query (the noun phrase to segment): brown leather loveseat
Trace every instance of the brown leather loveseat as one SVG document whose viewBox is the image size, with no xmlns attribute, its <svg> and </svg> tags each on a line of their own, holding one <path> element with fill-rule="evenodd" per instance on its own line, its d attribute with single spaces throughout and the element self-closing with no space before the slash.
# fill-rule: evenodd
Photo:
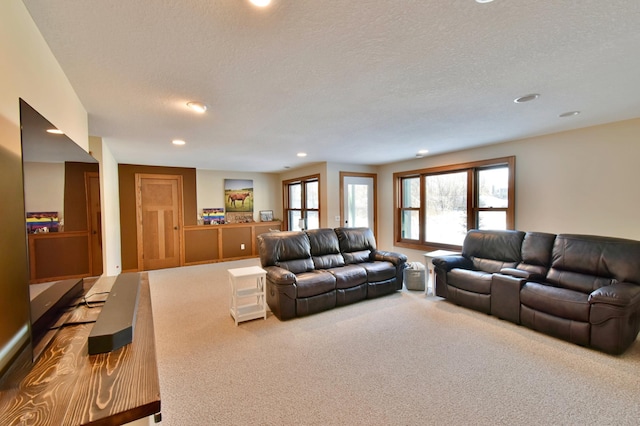
<svg viewBox="0 0 640 426">
<path fill-rule="evenodd" d="M 268 233 L 258 236 L 258 246 L 261 264 L 266 271 L 266 299 L 271 311 L 281 320 L 311 314 L 356 302 L 365 299 L 391 293 L 402 288 L 404 271 L 407 258 L 402 254 L 377 250 L 375 239 L 371 230 L 367 228 L 336 228 Z"/>
<path fill-rule="evenodd" d="M 640 329 L 640 241 L 598 236 L 559 234 L 515 231 L 488 231 L 472 230 L 466 235 L 461 255 L 433 259 L 436 275 L 436 294 L 457 304 L 481 311 L 565 340 L 613 354 L 621 354 L 635 341 Z"/>
</svg>

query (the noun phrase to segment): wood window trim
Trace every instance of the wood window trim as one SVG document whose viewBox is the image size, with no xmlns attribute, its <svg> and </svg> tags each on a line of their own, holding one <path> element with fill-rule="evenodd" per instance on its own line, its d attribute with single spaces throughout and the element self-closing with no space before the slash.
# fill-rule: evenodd
<svg viewBox="0 0 640 426">
<path fill-rule="evenodd" d="M 284 180 L 282 181 L 283 201 L 283 230 L 290 230 L 289 217 L 289 210 L 318 211 L 318 218 L 320 224 L 321 223 L 321 174 L 315 174 Z M 288 189 L 290 185 L 297 183 L 313 182 L 315 180 L 318 184 L 318 209 L 308 209 L 304 207 L 306 201 L 304 198 L 304 187 L 301 195 L 302 199 L 301 200 L 302 204 L 301 209 L 289 209 L 289 193 Z"/>
<path fill-rule="evenodd" d="M 394 245 L 410 249 L 431 251 L 439 249 L 460 250 L 462 246 L 423 241 L 423 210 L 426 200 L 426 188 L 422 181 L 424 176 L 461 171 L 475 171 L 487 168 L 503 166 L 507 166 L 509 170 L 508 183 L 508 193 L 509 207 L 505 209 L 507 213 L 506 222 L 506 229 L 515 229 L 515 173 L 516 169 L 515 156 L 509 156 L 491 159 L 467 162 L 393 173 L 394 227 Z M 402 238 L 402 211 L 408 209 L 402 208 L 402 179 L 416 177 L 421 177 L 420 195 L 421 199 L 420 216 L 420 240 L 410 240 Z M 469 195 L 467 199 L 467 229 L 472 229 L 477 211 L 482 210 L 475 206 L 476 193 L 474 173 L 469 173 L 467 190 Z M 499 209 L 490 209 L 494 211 Z"/>
</svg>

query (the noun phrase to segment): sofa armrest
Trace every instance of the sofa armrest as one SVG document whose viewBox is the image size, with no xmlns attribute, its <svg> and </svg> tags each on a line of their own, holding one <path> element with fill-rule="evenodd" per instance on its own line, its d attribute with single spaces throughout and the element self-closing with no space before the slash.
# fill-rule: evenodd
<svg viewBox="0 0 640 426">
<path fill-rule="evenodd" d="M 396 267 L 403 264 L 407 262 L 407 256 L 403 254 L 394 252 L 378 250 L 373 251 L 373 261 L 387 261 L 392 263 Z"/>
<path fill-rule="evenodd" d="M 628 307 L 636 305 L 640 305 L 640 285 L 630 283 L 620 282 L 599 288 L 592 292 L 589 296 L 588 300 L 590 304 L 601 303 L 622 307 Z"/>
<path fill-rule="evenodd" d="M 290 285 L 296 283 L 296 278 L 295 274 L 288 270 L 277 266 L 268 266 L 263 268 L 266 272 L 266 278 L 273 283 L 279 285 Z"/>
<path fill-rule="evenodd" d="M 450 256 L 436 257 L 432 259 L 434 267 L 448 272 L 449 271 L 455 268 L 459 268 L 464 269 L 473 270 L 473 264 L 472 260 L 464 257 L 460 255 L 454 255 Z"/>
<path fill-rule="evenodd" d="M 529 281 L 534 281 L 538 282 L 540 281 L 544 281 L 545 277 L 541 274 L 520 269 L 512 268 L 503 268 L 500 270 L 500 274 L 522 279 Z"/>
</svg>

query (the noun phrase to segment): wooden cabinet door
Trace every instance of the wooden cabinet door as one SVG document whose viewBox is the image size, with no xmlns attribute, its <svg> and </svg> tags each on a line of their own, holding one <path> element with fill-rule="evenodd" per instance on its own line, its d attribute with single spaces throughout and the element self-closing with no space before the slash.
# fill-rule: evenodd
<svg viewBox="0 0 640 426">
<path fill-rule="evenodd" d="M 176 267 L 181 265 L 181 236 L 182 216 L 182 176 L 174 175 L 160 175 L 136 174 L 137 243 L 138 251 L 138 270 L 146 270 Z"/>
</svg>

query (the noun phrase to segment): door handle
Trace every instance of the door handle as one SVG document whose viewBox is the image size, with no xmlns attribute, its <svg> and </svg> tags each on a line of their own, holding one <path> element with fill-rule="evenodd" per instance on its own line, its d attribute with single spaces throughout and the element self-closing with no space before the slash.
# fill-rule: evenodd
<svg viewBox="0 0 640 426">
<path fill-rule="evenodd" d="M 178 230 L 179 229 L 177 225 L 176 227 L 175 225 L 174 230 Z"/>
</svg>

